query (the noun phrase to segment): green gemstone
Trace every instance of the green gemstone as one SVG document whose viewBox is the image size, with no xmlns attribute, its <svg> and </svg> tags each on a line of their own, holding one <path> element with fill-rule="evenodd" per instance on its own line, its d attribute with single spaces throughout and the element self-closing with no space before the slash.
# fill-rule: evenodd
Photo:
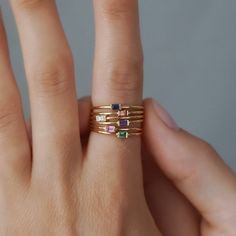
<svg viewBox="0 0 236 236">
<path fill-rule="evenodd" d="M 117 137 L 121 139 L 127 139 L 128 137 L 128 132 L 126 131 L 120 131 L 117 133 Z"/>
</svg>

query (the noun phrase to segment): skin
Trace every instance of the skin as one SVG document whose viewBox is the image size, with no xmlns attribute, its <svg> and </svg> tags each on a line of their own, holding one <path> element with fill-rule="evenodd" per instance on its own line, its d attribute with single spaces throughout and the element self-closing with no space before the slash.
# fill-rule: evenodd
<svg viewBox="0 0 236 236">
<path fill-rule="evenodd" d="M 144 101 L 146 119 L 145 119 L 143 139 L 136 137 L 123 141 L 114 137 L 93 133 L 89 134 L 88 125 L 90 106 L 114 103 L 142 104 L 143 59 L 139 28 L 138 5 L 137 0 L 94 0 L 94 8 L 96 28 L 96 44 L 94 64 L 92 98 L 80 100 L 78 105 L 75 88 L 73 59 L 59 19 L 54 0 L 12 0 L 11 3 L 20 37 L 31 104 L 31 125 L 25 125 L 19 92 L 16 85 L 10 64 L 5 33 L 2 20 L 0 24 L 0 177 L 0 235 L 60 235 L 102 235 L 120 235 L 193 236 L 197 235 L 214 236 L 234 236 L 236 231 L 236 175 L 222 160 L 213 148 L 207 143 L 179 128 L 160 105 L 150 99 Z"/>
</svg>

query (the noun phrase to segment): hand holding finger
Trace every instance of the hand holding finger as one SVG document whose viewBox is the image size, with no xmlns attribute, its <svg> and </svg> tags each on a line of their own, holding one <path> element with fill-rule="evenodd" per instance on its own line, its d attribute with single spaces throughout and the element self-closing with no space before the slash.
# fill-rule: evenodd
<svg viewBox="0 0 236 236">
<path fill-rule="evenodd" d="M 28 170 L 30 174 L 27 179 L 27 191 L 20 184 L 17 189 L 7 182 L 6 187 L 8 191 L 0 191 L 0 210 L 8 213 L 1 220 L 0 232 L 4 235 L 16 235 L 17 231 L 25 235 L 147 235 L 160 235 L 146 203 L 142 182 L 141 153 L 141 137 L 133 137 L 127 140 L 121 140 L 113 136 L 91 134 L 86 151 L 82 152 L 79 129 L 79 115 L 87 106 L 79 110 L 77 106 L 72 55 L 69 48 L 58 14 L 55 1 L 12 0 L 11 3 L 20 37 L 30 97 L 32 126 L 31 130 L 32 138 L 26 141 L 31 141 L 32 152 L 28 156 L 33 164 L 33 168 Z M 94 67 L 93 105 L 107 105 L 111 103 L 122 103 L 129 104 L 133 107 L 139 105 L 142 115 L 144 110 L 140 106 L 142 102 L 142 54 L 139 28 L 138 7 L 138 1 L 112 1 L 94 1 L 97 36 L 96 41 L 96 51 Z M 22 212 L 27 212 L 22 219 Z M 82 127 L 85 122 L 81 120 Z"/>
<path fill-rule="evenodd" d="M 145 131 L 146 144 L 150 149 L 156 161 L 164 173 L 173 181 L 175 185 L 189 200 L 201 214 L 203 218 L 202 229 L 202 233 L 212 233 L 217 236 L 217 232 L 223 232 L 224 235 L 234 235 L 235 229 L 234 219 L 236 219 L 236 175 L 223 161 L 212 147 L 205 142 L 178 128 L 175 122 L 161 106 L 153 101 L 148 100 L 146 103 L 147 113 L 145 127 Z"/>
</svg>

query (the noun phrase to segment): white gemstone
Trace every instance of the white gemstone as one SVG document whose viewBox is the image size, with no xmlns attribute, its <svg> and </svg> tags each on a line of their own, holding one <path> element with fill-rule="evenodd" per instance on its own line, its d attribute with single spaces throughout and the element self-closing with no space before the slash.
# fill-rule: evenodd
<svg viewBox="0 0 236 236">
<path fill-rule="evenodd" d="M 105 122 L 106 120 L 106 116 L 104 115 L 97 115 L 96 117 L 96 121 L 99 122 Z"/>
</svg>

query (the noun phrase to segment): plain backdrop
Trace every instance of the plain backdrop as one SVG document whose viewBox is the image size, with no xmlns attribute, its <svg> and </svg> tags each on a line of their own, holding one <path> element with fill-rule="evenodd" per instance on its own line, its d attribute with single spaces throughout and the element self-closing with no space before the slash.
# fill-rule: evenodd
<svg viewBox="0 0 236 236">
<path fill-rule="evenodd" d="M 141 0 L 140 9 L 143 44 L 145 55 L 145 82 L 144 95 L 158 99 L 170 112 L 175 118 L 178 125 L 203 138 L 213 145 L 226 161 L 236 170 L 236 46 L 236 0 Z M 58 0 L 58 5 L 62 20 L 75 57 L 77 78 L 78 96 L 83 96 L 90 93 L 91 76 L 94 41 L 94 31 L 92 5 L 92 0 Z M 13 65 L 19 86 L 22 92 L 26 114 L 29 114 L 27 90 L 18 39 L 14 22 L 7 0 L 0 0 L 7 29 Z"/>
</svg>

